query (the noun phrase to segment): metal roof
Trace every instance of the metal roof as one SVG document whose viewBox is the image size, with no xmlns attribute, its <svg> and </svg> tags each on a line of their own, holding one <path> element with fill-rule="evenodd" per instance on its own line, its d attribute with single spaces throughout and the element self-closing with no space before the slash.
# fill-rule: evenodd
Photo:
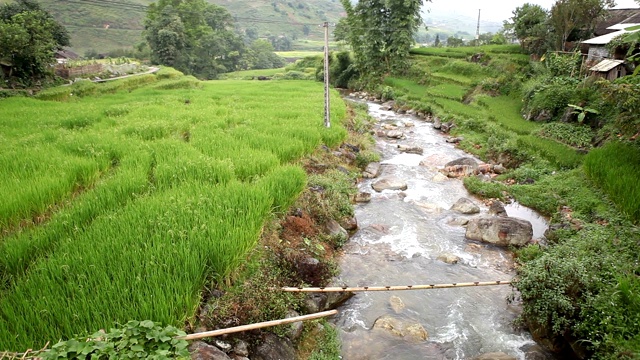
<svg viewBox="0 0 640 360">
<path fill-rule="evenodd" d="M 623 60 L 605 59 L 596 65 L 591 68 L 590 67 L 590 71 L 603 72 L 607 72 L 616 67 L 619 65 L 623 64 L 624 62 Z"/>
<path fill-rule="evenodd" d="M 627 24 L 618 24 L 608 27 L 608 29 L 617 30 L 617 31 L 590 39 L 583 41 L 584 44 L 599 45 L 605 45 L 607 44 L 616 37 L 622 34 L 639 31 L 638 30 L 632 31 L 627 31 L 624 29 L 630 27 L 640 25 L 636 23 L 631 23 Z"/>
</svg>

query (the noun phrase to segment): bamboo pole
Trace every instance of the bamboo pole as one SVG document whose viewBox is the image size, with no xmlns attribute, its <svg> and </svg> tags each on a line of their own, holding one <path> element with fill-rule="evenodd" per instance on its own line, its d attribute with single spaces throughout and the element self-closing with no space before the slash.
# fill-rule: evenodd
<svg viewBox="0 0 640 360">
<path fill-rule="evenodd" d="M 177 337 L 177 339 L 184 340 L 191 340 L 200 339 L 208 337 L 213 337 L 226 334 L 251 330 L 267 327 L 292 323 L 306 320 L 310 320 L 329 316 L 337 314 L 337 309 L 323 312 L 284 319 L 270 321 L 240 326 L 224 329 L 215 330 L 206 332 L 198 333 Z"/>
<path fill-rule="evenodd" d="M 460 283 L 444 284 L 422 285 L 395 286 L 373 287 L 364 286 L 366 287 L 325 287 L 315 288 L 311 287 L 307 288 L 289 287 L 283 287 L 282 290 L 288 292 L 352 292 L 375 291 L 393 291 L 416 290 L 428 290 L 433 289 L 454 288 L 467 287 L 486 286 L 507 285 L 511 283 L 510 281 L 494 281 L 492 282 L 482 282 Z"/>
</svg>

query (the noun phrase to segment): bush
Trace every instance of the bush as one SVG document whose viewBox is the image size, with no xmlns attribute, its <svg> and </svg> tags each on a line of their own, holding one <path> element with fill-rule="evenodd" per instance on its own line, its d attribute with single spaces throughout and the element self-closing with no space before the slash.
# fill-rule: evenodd
<svg viewBox="0 0 640 360">
<path fill-rule="evenodd" d="M 543 137 L 559 141 L 570 146 L 581 148 L 590 148 L 594 134 L 590 127 L 566 123 L 548 123 L 543 125 L 538 134 Z"/>
</svg>

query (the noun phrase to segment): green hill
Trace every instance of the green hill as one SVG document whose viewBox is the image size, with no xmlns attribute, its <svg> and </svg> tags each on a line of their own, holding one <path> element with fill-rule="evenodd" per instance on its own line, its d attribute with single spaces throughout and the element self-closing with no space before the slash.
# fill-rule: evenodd
<svg viewBox="0 0 640 360">
<path fill-rule="evenodd" d="M 71 34 L 72 50 L 82 55 L 90 49 L 102 52 L 123 48 L 129 48 L 142 41 L 143 20 L 145 16 L 145 7 L 154 1 L 148 0 L 40 0 L 42 7 L 51 13 L 55 18 L 66 26 Z M 249 29 L 256 31 L 259 37 L 286 35 L 290 39 L 302 38 L 314 40 L 322 39 L 323 33 L 321 25 L 325 20 L 334 23 L 345 13 L 339 0 L 211 0 L 206 1 L 225 7 L 236 17 L 238 28 L 242 31 Z M 10 2 L 10 0 L 0 0 L 0 4 Z"/>
</svg>

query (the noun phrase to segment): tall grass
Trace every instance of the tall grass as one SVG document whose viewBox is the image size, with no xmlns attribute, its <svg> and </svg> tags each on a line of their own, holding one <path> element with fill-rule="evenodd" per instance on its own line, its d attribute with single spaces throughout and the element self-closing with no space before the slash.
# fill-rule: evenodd
<svg viewBox="0 0 640 360">
<path fill-rule="evenodd" d="M 45 342 L 69 337 L 133 319 L 150 319 L 179 326 L 194 315 L 205 280 L 228 281 L 255 245 L 262 226 L 271 211 L 285 211 L 306 185 L 305 171 L 292 164 L 324 143 L 333 147 L 346 137 L 342 123 L 347 109 L 334 92 L 330 130 L 323 126 L 323 85 L 312 82 L 212 82 L 189 86 L 194 80 L 169 72 L 166 79 L 114 92 L 87 91 L 85 96 L 66 102 L 16 98 L 4 100 L 0 112 L 0 151 L 3 199 L 20 199 L 2 202 L 0 250 L 0 349 L 20 350 L 42 346 Z M 26 219 L 42 218 L 43 224 L 23 228 Z M 174 86 L 184 79 L 187 86 Z M 155 85 L 172 84 L 161 90 Z"/>
<path fill-rule="evenodd" d="M 587 174 L 595 183 L 600 185 L 610 198 L 624 214 L 637 224 L 640 220 L 640 183 L 638 180 L 640 177 L 640 151 L 637 147 L 617 142 L 612 142 L 601 148 L 593 150 L 586 156 L 584 163 L 584 169 Z"/>
</svg>

